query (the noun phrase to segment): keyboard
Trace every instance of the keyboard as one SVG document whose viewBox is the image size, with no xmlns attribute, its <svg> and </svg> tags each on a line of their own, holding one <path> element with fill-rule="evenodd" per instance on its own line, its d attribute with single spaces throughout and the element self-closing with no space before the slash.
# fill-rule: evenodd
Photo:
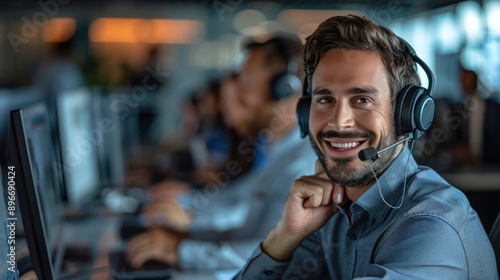
<svg viewBox="0 0 500 280">
<path fill-rule="evenodd" d="M 172 276 L 175 269 L 167 264 L 162 262 L 152 260 L 148 261 L 138 268 L 133 267 L 128 263 L 124 252 L 114 252 L 109 254 L 110 268 L 110 273 L 113 278 L 118 280 L 127 279 L 142 280 L 157 279 L 170 279 Z"/>
</svg>

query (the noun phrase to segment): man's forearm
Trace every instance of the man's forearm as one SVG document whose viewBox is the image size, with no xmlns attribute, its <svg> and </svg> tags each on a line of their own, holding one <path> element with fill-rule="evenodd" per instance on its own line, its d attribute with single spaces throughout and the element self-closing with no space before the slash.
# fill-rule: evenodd
<svg viewBox="0 0 500 280">
<path fill-rule="evenodd" d="M 281 262 L 289 261 L 292 257 L 294 251 L 300 244 L 305 237 L 293 236 L 288 235 L 283 233 L 280 229 L 281 220 L 277 226 L 273 228 L 262 244 L 262 251 L 276 261 Z"/>
</svg>

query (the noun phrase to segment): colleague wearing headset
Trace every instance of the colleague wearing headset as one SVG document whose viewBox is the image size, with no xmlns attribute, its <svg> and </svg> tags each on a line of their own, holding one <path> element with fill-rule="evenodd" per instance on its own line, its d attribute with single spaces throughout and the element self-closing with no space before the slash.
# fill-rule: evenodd
<svg viewBox="0 0 500 280">
<path fill-rule="evenodd" d="M 239 151 L 254 161 L 251 171 L 241 177 L 217 188 L 209 187 L 194 193 L 187 200 L 194 203 L 191 215 L 181 214 L 176 206 L 163 213 L 172 218 L 165 219 L 162 226 L 179 231 L 187 231 L 184 236 L 177 235 L 168 230 L 156 228 L 134 237 L 128 243 L 128 258 L 132 265 L 138 266 L 151 259 L 159 260 L 188 270 L 237 269 L 241 268 L 254 249 L 280 218 L 289 188 L 293 181 L 302 175 L 313 174 L 316 156 L 305 138 L 301 139 L 295 116 L 296 105 L 302 90 L 303 69 L 301 64 L 297 63 L 302 57 L 302 44 L 297 37 L 275 36 L 265 42 L 253 41 L 247 44 L 248 57 L 238 76 L 238 98 L 253 121 L 250 126 L 256 138 L 251 137 L 239 146 Z M 206 203 L 195 205 L 201 201 L 199 194 L 206 193 Z M 167 213 L 173 213 L 178 217 L 186 217 L 180 221 Z"/>
<path fill-rule="evenodd" d="M 409 137 L 412 141 L 428 129 L 433 119 L 432 74 L 409 45 L 387 28 L 382 27 L 363 17 L 350 15 L 333 17 L 324 21 L 306 41 L 304 51 L 305 70 L 311 82 L 310 90 L 299 102 L 297 112 L 303 135 L 307 133 L 320 161 L 314 176 L 304 176 L 293 183 L 281 219 L 257 249 L 236 278 L 242 279 L 351 279 L 359 277 L 366 279 L 498 279 L 494 254 L 487 236 L 477 215 L 461 192 L 447 183 L 432 169 L 417 165 L 408 147 L 397 144 L 381 153 L 381 149 Z M 421 65 L 431 80 L 428 89 L 420 87 L 415 63 Z"/>
</svg>

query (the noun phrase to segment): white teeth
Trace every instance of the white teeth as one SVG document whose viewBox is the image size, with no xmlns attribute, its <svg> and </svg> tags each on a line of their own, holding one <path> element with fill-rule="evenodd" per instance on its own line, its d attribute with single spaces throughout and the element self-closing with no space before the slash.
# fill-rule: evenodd
<svg viewBox="0 0 500 280">
<path fill-rule="evenodd" d="M 361 144 L 360 143 L 360 142 L 342 143 L 336 143 L 330 142 L 330 145 L 335 148 L 342 149 L 347 149 L 355 147 Z"/>
</svg>

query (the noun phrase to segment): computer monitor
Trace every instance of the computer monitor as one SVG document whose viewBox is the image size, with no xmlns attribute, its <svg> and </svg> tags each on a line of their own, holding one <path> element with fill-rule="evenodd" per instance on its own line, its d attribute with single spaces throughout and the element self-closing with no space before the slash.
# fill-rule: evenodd
<svg viewBox="0 0 500 280">
<path fill-rule="evenodd" d="M 60 144 L 60 152 L 62 163 L 58 169 L 62 172 L 64 180 L 64 190 L 69 207 L 76 209 L 81 209 L 83 205 L 91 200 L 100 190 L 101 183 L 99 171 L 99 166 L 97 150 L 99 145 L 104 141 L 104 133 L 100 128 L 95 125 L 92 94 L 89 88 L 78 88 L 61 92 L 57 98 L 57 119 Z"/>
<path fill-rule="evenodd" d="M 3 184 L 2 169 L 0 165 L 0 221 L 1 225 L 0 230 L 0 279 L 13 280 L 18 280 L 18 271 L 16 262 L 18 259 L 16 255 L 16 235 L 15 230 L 18 222 L 15 213 L 18 208 L 15 204 L 16 191 L 15 180 L 15 170 L 8 170 L 9 174 L 7 182 L 4 186 Z"/>
<path fill-rule="evenodd" d="M 43 92 L 40 88 L 32 86 L 33 87 L 26 87 L 11 89 L 13 88 L 0 88 L 0 158 L 0 162 L 2 162 L 4 166 L 7 166 L 5 161 L 6 157 L 7 135 L 9 124 L 9 115 L 12 110 L 19 108 L 42 101 L 46 98 L 43 94 Z"/>
<path fill-rule="evenodd" d="M 102 186 L 109 188 L 116 187 L 123 187 L 125 184 L 125 167 L 122 142 L 122 120 L 123 116 L 120 117 L 120 113 L 123 112 L 124 108 L 114 108 L 124 93 L 127 93 L 125 89 L 102 87 L 95 87 L 92 89 L 93 95 L 93 99 L 96 120 L 95 124 L 103 133 L 103 141 L 97 146 Z"/>
<path fill-rule="evenodd" d="M 39 279 L 57 279 L 57 274 L 60 268 L 62 260 L 63 245 L 60 241 L 63 226 L 62 205 L 60 190 L 60 182 L 53 166 L 55 160 L 51 129 L 47 109 L 44 104 L 38 104 L 23 109 L 13 110 L 11 114 L 8 141 L 8 158 L 9 166 L 13 166 L 16 171 L 16 183 L 21 216 L 26 234 L 26 239 L 34 269 Z"/>
</svg>

